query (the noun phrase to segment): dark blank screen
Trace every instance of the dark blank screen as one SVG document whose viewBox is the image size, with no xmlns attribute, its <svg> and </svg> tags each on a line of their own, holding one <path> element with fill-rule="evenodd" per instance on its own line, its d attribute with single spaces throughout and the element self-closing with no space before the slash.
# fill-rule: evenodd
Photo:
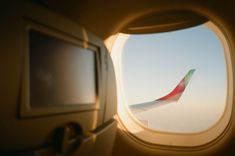
<svg viewBox="0 0 235 156">
<path fill-rule="evenodd" d="M 96 100 L 96 87 L 95 52 L 88 49 L 82 48 L 74 44 L 41 33 L 30 29 L 29 34 L 29 40 L 30 48 L 29 46 L 30 64 L 30 103 L 32 107 L 39 107 L 52 106 L 67 105 L 94 104 Z"/>
</svg>

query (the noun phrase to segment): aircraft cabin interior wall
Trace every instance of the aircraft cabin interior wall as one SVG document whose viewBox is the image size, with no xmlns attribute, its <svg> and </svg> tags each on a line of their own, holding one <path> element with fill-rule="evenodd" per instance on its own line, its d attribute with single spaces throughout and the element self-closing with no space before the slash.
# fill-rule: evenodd
<svg viewBox="0 0 235 156">
<path fill-rule="evenodd" d="M 116 1 L 104 0 L 3 0 L 0 6 L 0 38 L 1 42 L 0 51 L 0 104 L 0 155 L 31 156 L 69 155 L 96 156 L 193 156 L 222 155 L 231 156 L 235 154 L 235 106 L 234 102 L 235 36 L 235 3 L 231 0 L 183 0 L 120 0 Z M 187 128 L 194 126 L 196 129 L 181 129 L 175 126 L 184 123 L 171 114 L 177 106 L 178 102 L 185 98 L 194 87 L 200 88 L 200 95 L 190 103 L 195 103 L 194 108 L 199 108 L 201 104 L 208 104 L 208 110 L 199 110 L 193 119 L 209 120 L 213 111 L 213 106 L 217 108 L 220 114 L 210 125 L 198 130 L 197 124 L 188 122 Z M 154 117 L 159 119 L 154 128 L 150 127 L 153 121 L 145 120 L 143 114 L 151 114 L 151 110 Z M 174 118 L 175 123 L 171 125 L 171 129 L 166 129 L 169 120 L 161 119 L 161 114 L 165 117 Z M 179 47 L 181 39 L 185 36 L 189 37 L 181 42 L 190 44 L 181 47 L 180 52 L 176 50 L 171 52 L 172 48 Z M 144 73 L 153 73 L 151 69 L 155 70 L 157 77 L 149 76 L 153 81 L 149 81 Z M 175 82 L 167 82 L 167 71 L 177 73 L 170 76 Z M 197 112 L 191 108 L 186 110 L 189 118 Z M 159 95 L 155 97 L 155 90 L 149 88 L 154 87 L 158 89 Z M 164 83 L 169 84 L 170 89 L 164 89 Z M 154 99 L 145 101 L 150 95 L 154 95 Z M 164 45 L 161 39 L 169 41 L 173 41 Z M 176 62 L 177 57 L 187 64 Z M 158 50 L 154 49 L 150 56 L 152 47 L 160 48 Z M 144 58 L 153 60 L 154 65 L 148 65 L 152 62 Z M 220 103 L 220 107 L 215 106 L 215 102 Z M 212 46 L 212 40 L 218 45 Z M 202 100 L 207 96 L 207 103 Z M 208 35 L 215 38 L 209 40 Z M 209 78 L 205 82 L 201 83 L 205 78 Z M 171 107 L 171 103 L 177 103 L 176 105 Z M 199 48 L 205 46 L 205 51 Z M 209 82 L 211 87 L 205 87 Z M 223 101 L 218 99 L 223 95 Z M 206 51 L 211 48 L 210 54 Z M 202 60 L 197 64 L 198 58 Z M 179 111 L 178 115 L 184 116 Z M 190 62 L 196 62 L 193 66 Z M 189 105 L 185 108 L 194 107 Z M 142 48 L 147 45 L 146 50 Z M 134 72 L 139 75 L 135 77 Z M 158 78 L 159 82 L 154 82 Z M 146 92 L 143 88 L 147 88 Z M 131 102 L 131 94 L 133 98 Z"/>
</svg>

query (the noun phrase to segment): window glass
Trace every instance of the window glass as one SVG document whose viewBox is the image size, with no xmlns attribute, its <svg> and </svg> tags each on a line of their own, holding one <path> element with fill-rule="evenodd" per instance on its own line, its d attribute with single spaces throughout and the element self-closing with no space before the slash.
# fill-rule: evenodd
<svg viewBox="0 0 235 156">
<path fill-rule="evenodd" d="M 204 25 L 191 28 L 172 32 L 140 35 L 130 35 L 127 40 L 123 48 L 121 60 L 122 75 L 122 79 L 126 104 L 129 111 L 137 122 L 143 126 L 152 130 L 176 133 L 197 133 L 208 129 L 214 125 L 222 117 L 226 105 L 227 89 L 226 65 L 224 51 L 219 39 L 213 31 Z"/>
</svg>

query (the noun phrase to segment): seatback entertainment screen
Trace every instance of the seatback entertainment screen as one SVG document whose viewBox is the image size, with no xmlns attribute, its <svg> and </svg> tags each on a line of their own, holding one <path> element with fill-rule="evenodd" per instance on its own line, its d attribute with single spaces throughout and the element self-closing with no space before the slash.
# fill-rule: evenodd
<svg viewBox="0 0 235 156">
<path fill-rule="evenodd" d="M 76 44 L 44 34 L 34 30 L 29 30 L 29 64 L 30 86 L 30 105 L 32 108 L 43 107 L 50 107 L 70 105 L 81 105 L 94 104 L 96 101 L 96 53 L 91 50 L 83 48 Z"/>
</svg>

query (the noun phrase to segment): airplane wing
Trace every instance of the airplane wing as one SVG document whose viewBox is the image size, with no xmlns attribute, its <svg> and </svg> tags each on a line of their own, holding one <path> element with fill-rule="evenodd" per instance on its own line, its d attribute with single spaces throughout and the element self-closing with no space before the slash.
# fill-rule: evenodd
<svg viewBox="0 0 235 156">
<path fill-rule="evenodd" d="M 170 103 L 174 101 L 178 101 L 184 91 L 192 76 L 195 71 L 195 69 L 192 69 L 188 71 L 188 72 L 185 76 L 173 90 L 168 94 L 164 96 L 153 101 L 144 103 L 129 105 L 129 109 L 130 108 L 132 112 L 136 113 L 146 111 L 153 108 Z"/>
</svg>

